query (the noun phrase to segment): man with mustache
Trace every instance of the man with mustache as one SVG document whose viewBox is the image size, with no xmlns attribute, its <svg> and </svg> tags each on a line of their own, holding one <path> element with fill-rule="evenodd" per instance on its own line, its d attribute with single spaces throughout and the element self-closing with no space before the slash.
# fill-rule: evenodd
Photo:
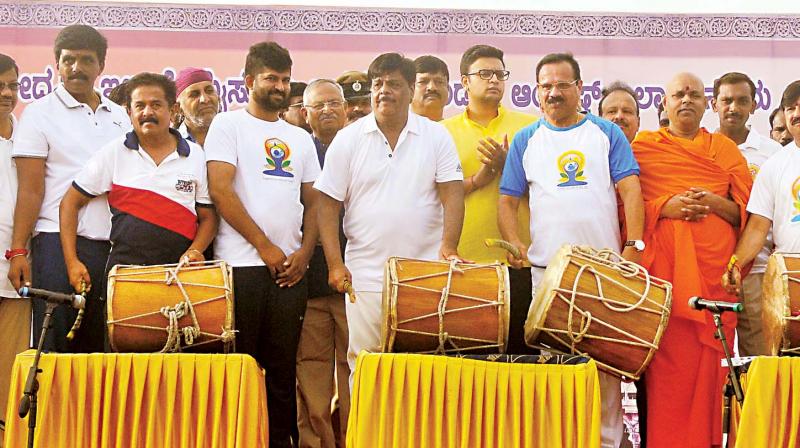
<svg viewBox="0 0 800 448">
<path fill-rule="evenodd" d="M 350 398 L 348 382 L 350 371 L 347 361 L 348 327 L 346 317 L 344 296 L 328 286 L 328 271 L 322 246 L 317 244 L 307 274 L 309 292 L 307 306 L 297 354 L 298 424 L 300 436 L 300 447 L 334 447 L 337 441 L 334 427 L 338 427 L 343 437 L 346 427 L 350 406 Z M 325 156 L 329 146 L 339 131 L 344 127 L 346 119 L 342 88 L 335 81 L 328 79 L 318 79 L 311 82 L 305 90 L 302 113 L 305 121 L 310 125 L 320 164 L 324 167 Z M 332 423 L 331 407 L 334 392 L 338 392 L 338 422 Z M 340 224 L 340 243 L 343 251 L 346 241 Z"/>
<path fill-rule="evenodd" d="M 170 263 L 204 261 L 203 252 L 211 242 L 217 230 L 217 217 L 208 193 L 205 158 L 200 146 L 183 138 L 178 131 L 170 128 L 170 116 L 176 101 L 176 87 L 173 81 L 160 74 L 139 73 L 126 82 L 128 91 L 126 105 L 133 127 L 132 131 L 111 141 L 92 157 L 76 177 L 60 204 L 60 235 L 70 282 L 77 291 L 81 284 L 96 285 L 104 296 L 107 273 L 114 265 L 157 265 Z M 79 211 L 97 196 L 107 196 L 112 215 L 111 248 L 104 277 L 92 277 L 75 245 Z"/>
<path fill-rule="evenodd" d="M 624 83 L 617 81 L 603 89 L 598 108 L 598 115 L 618 125 L 623 132 L 629 143 L 633 141 L 640 126 L 639 108 L 635 93 L 631 87 Z"/>
<path fill-rule="evenodd" d="M 794 140 L 794 139 L 788 129 L 783 109 L 780 106 L 771 112 L 769 118 L 770 128 L 771 130 L 770 137 L 781 145 L 786 146 Z"/>
<path fill-rule="evenodd" d="M 217 90 L 213 83 L 213 76 L 208 70 L 197 68 L 189 67 L 180 71 L 175 81 L 177 90 L 180 113 L 183 119 L 178 129 L 183 138 L 203 146 L 211 123 L 219 111 L 220 99 Z"/>
<path fill-rule="evenodd" d="M 757 108 L 755 97 L 755 84 L 747 75 L 736 72 L 729 72 L 715 80 L 712 107 L 719 117 L 720 126 L 717 132 L 733 140 L 747 161 L 749 170 L 754 179 L 765 161 L 780 150 L 781 146 L 772 140 L 759 134 L 755 129 L 747 125 L 747 121 Z M 768 259 L 773 247 L 770 233 L 765 244 L 744 281 L 740 298 L 744 306 L 744 311 L 737 316 L 738 349 L 741 356 L 752 356 L 767 355 L 761 320 L 761 301 L 762 283 Z"/>
<path fill-rule="evenodd" d="M 372 107 L 370 97 L 370 87 L 366 73 L 358 71 L 347 71 L 339 76 L 335 81 L 342 86 L 346 103 L 347 126 L 372 112 Z"/>
<path fill-rule="evenodd" d="M 503 50 L 487 45 L 476 45 L 463 52 L 460 64 L 461 82 L 468 94 L 468 103 L 463 113 L 449 118 L 442 122 L 454 139 L 461 163 L 464 170 L 465 220 L 459 243 L 459 253 L 466 259 L 481 263 L 488 263 L 505 259 L 505 253 L 501 249 L 487 247 L 484 242 L 488 238 L 501 238 L 497 225 L 497 203 L 499 195 L 499 184 L 508 149 L 508 143 L 520 129 L 536 121 L 537 117 L 505 108 L 501 104 L 510 73 L 505 67 Z M 530 266 L 526 265 L 510 271 L 510 311 L 511 319 L 509 327 L 508 353 L 527 353 L 531 350 L 524 344 L 523 329 L 531 299 Z M 528 207 L 526 203 L 515 221 L 524 242 L 529 245 L 530 239 Z"/>
<path fill-rule="evenodd" d="M 434 121 L 441 121 L 443 118 L 443 112 L 448 100 L 448 93 L 449 71 L 446 64 L 440 59 L 431 55 L 423 55 L 414 60 L 416 72 L 416 78 L 414 94 L 411 107 L 412 111 L 417 114 L 428 118 Z"/>
<path fill-rule="evenodd" d="M 509 265 L 518 269 L 526 262 L 530 262 L 534 290 L 543 277 L 544 271 L 552 256 L 565 244 L 588 245 L 597 248 L 612 248 L 621 252 L 627 260 L 637 261 L 644 246 L 642 239 L 644 214 L 638 175 L 639 169 L 627 139 L 618 126 L 596 115 L 579 113 L 582 84 L 579 64 L 570 53 L 554 53 L 541 58 L 536 67 L 537 93 L 544 116 L 536 122 L 518 131 L 511 144 L 500 184 L 498 225 L 503 238 L 519 249 L 521 257 L 508 256 Z M 623 431 L 620 379 L 601 372 L 599 376 L 602 400 L 602 447 L 618 447 Z M 520 204 L 527 195 L 530 209 L 530 245 L 523 239 L 518 222 Z M 618 215 L 617 190 L 624 205 L 628 242 L 622 242 Z"/>
<path fill-rule="evenodd" d="M 303 109 L 303 101 L 304 93 L 307 87 L 306 82 L 290 82 L 290 93 L 287 106 L 281 114 L 281 118 L 290 124 L 300 127 L 310 133 L 312 133 L 312 129 L 306 121 L 302 111 Z"/>
<path fill-rule="evenodd" d="M 722 263 L 730 258 L 746 217 L 745 209 L 752 184 L 752 178 L 745 159 L 733 141 L 717 132 L 713 134 L 700 127 L 706 104 L 703 81 L 691 73 L 678 73 L 665 87 L 664 105 L 670 121 L 670 125 L 657 131 L 640 131 L 632 145 L 642 173 L 641 182 L 645 205 L 645 249 L 641 263 L 653 275 L 673 283 L 672 307 L 669 322 L 645 377 L 648 407 L 647 442 L 649 447 L 705 447 L 721 444 L 721 400 L 726 371 L 719 365 L 724 353 L 716 338 L 711 314 L 690 309 L 687 300 L 692 296 L 712 297 L 716 300 L 738 301 L 738 297 L 726 293 L 718 282 L 725 268 Z M 724 316 L 728 341 L 733 341 L 735 316 Z"/>
<path fill-rule="evenodd" d="M 381 343 L 381 312 L 384 267 L 388 257 L 395 256 L 420 259 L 458 259 L 457 245 L 464 217 L 462 175 L 453 141 L 443 125 L 409 112 L 415 78 L 414 62 L 397 53 L 385 53 L 373 60 L 368 71 L 372 94 L 372 114 L 339 131 L 327 151 L 324 169 L 314 188 L 322 192 L 319 218 L 321 238 L 329 270 L 329 285 L 340 293 L 345 291 L 344 281 L 351 282 L 357 298 L 355 303 L 345 302 L 349 332 L 348 364 L 353 372 L 357 355 L 361 350 L 379 351 Z M 348 237 L 344 262 L 341 255 L 338 221 L 342 203 L 346 204 L 343 221 L 344 230 Z"/>
<path fill-rule="evenodd" d="M 210 194 L 222 219 L 213 254 L 233 266 L 237 350 L 252 356 L 265 368 L 268 401 L 270 446 L 290 447 L 296 431 L 296 354 L 307 298 L 307 286 L 304 276 L 318 239 L 316 201 L 318 194 L 312 185 L 321 171 L 311 136 L 303 130 L 279 119 L 279 113 L 286 107 L 290 89 L 292 60 L 288 51 L 275 42 L 262 42 L 251 46 L 245 62 L 245 83 L 251 93 L 246 108 L 219 114 L 212 123 L 205 145 Z"/>
<path fill-rule="evenodd" d="M 104 67 L 108 41 L 96 30 L 86 25 L 73 25 L 62 29 L 56 38 L 54 51 L 58 70 L 62 83 L 51 93 L 27 106 L 20 121 L 13 149 L 19 180 L 19 189 L 14 216 L 14 229 L 10 249 L 11 259 L 9 278 L 16 289 L 32 282 L 34 287 L 66 293 L 74 292 L 67 274 L 59 233 L 59 203 L 75 177 L 83 169 L 86 162 L 107 143 L 122 135 L 130 126 L 130 120 L 123 108 L 105 98 L 94 89 L 94 84 Z M 85 292 L 82 288 L 77 292 L 88 293 L 82 327 L 73 340 L 69 342 L 66 337 L 78 312 L 67 305 L 60 305 L 53 315 L 51 328 L 44 346 L 46 350 L 62 352 L 103 352 L 105 334 L 104 303 L 100 298 L 101 291 L 97 287 Z M 92 278 L 100 278 L 104 274 L 110 247 L 109 239 L 111 217 L 105 195 L 91 200 L 79 215 L 77 249 Z M 46 305 L 38 300 L 33 302 L 34 343 L 38 342 Z M 26 256 L 14 256 L 27 253 L 26 247 L 31 234 L 32 267 Z"/>
<path fill-rule="evenodd" d="M 19 69 L 15 61 L 9 56 L 0 53 L 0 240 L 5 247 L 9 247 L 12 237 L 13 215 L 17 189 L 17 176 L 12 157 L 12 148 L 18 126 L 13 111 L 18 102 L 19 82 Z M 29 347 L 30 334 L 31 300 L 20 299 L 14 287 L 7 278 L 0 277 L 0 328 L 2 328 L 3 342 L 0 346 L 0 415 L 5 416 L 12 366 L 16 355 Z M 5 259 L 0 259 L 0 275 L 8 273 L 9 261 Z M 25 253 L 11 254 L 12 257 L 24 257 Z"/>
</svg>

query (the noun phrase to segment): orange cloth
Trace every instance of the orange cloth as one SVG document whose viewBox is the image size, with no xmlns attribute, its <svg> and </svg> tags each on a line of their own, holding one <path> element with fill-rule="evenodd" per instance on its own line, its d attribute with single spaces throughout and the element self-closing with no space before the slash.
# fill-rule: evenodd
<svg viewBox="0 0 800 448">
<path fill-rule="evenodd" d="M 690 296 L 701 296 L 715 300 L 736 301 L 738 297 L 729 295 L 721 288 L 720 279 L 746 221 L 746 206 L 753 181 L 745 160 L 734 143 L 726 137 L 701 129 L 693 140 L 677 138 L 663 128 L 655 132 L 643 131 L 638 134 L 632 146 L 641 170 L 640 179 L 645 206 L 645 250 L 641 262 L 653 275 L 673 282 L 673 297 L 671 318 L 659 348 L 646 374 L 648 402 L 648 446 L 652 448 L 681 446 L 686 447 L 705 447 L 721 443 L 721 391 L 725 372 L 720 366 L 720 359 L 724 356 L 720 343 L 714 339 L 714 327 L 711 313 L 693 311 L 687 306 Z M 736 229 L 715 213 L 698 222 L 659 218 L 662 208 L 672 196 L 683 193 L 691 187 L 700 187 L 721 196 L 731 198 L 740 207 L 741 225 Z M 735 316 L 726 315 L 724 321 L 728 343 L 732 345 Z"/>
</svg>

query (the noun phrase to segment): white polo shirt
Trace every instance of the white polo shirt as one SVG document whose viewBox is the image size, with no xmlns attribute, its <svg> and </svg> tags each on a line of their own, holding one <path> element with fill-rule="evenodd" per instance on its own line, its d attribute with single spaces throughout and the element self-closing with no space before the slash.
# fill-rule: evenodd
<svg viewBox="0 0 800 448">
<path fill-rule="evenodd" d="M 755 129 L 751 127 L 748 134 L 747 140 L 738 146 L 742 154 L 747 161 L 749 170 L 755 181 L 761 167 L 767 159 L 781 150 L 782 146 L 778 143 L 770 139 L 759 134 Z M 766 264 L 773 248 L 772 235 L 769 231 L 765 245 L 756 257 L 750 273 L 764 273 L 766 270 Z"/>
<path fill-rule="evenodd" d="M 40 213 L 34 228 L 34 232 L 59 232 L 59 204 L 67 189 L 89 159 L 108 142 L 124 134 L 131 127 L 129 118 L 124 109 L 101 95 L 101 102 L 95 111 L 74 99 L 60 84 L 51 93 L 27 106 L 21 118 L 13 149 L 13 157 L 45 158 L 45 191 Z M 79 214 L 77 235 L 96 240 L 108 240 L 111 224 L 109 210 L 105 196 L 92 200 Z"/>
<path fill-rule="evenodd" d="M 771 220 L 775 252 L 792 253 L 800 252 L 800 149 L 794 145 L 788 145 L 771 157 L 762 165 L 753 187 L 747 208 L 748 212 L 762 216 Z"/>
<path fill-rule="evenodd" d="M 377 124 L 374 114 L 370 114 L 339 131 L 326 152 L 323 172 L 315 184 L 315 188 L 344 204 L 345 211 L 343 225 L 347 240 L 345 262 L 353 277 L 354 288 L 358 291 L 382 292 L 384 266 L 390 256 L 437 260 L 443 232 L 443 208 L 437 192 L 437 183 L 464 180 L 454 142 L 444 126 L 410 112 L 407 121 L 393 152 Z"/>
<path fill-rule="evenodd" d="M 17 173 L 12 157 L 12 146 L 18 130 L 18 122 L 12 113 L 10 117 L 13 129 L 11 137 L 7 140 L 0 135 L 0 249 L 4 250 L 11 248 L 11 244 L 13 225 L 13 215 L 15 206 L 17 190 Z M 7 277 L 10 264 L 3 256 L 0 260 L 0 297 L 17 297 L 17 293 L 11 284 Z"/>
<path fill-rule="evenodd" d="M 212 122 L 204 147 L 207 161 L 222 161 L 235 166 L 234 189 L 248 213 L 270 240 L 287 255 L 297 251 L 302 243 L 302 225 L 304 208 L 301 202 L 301 184 L 315 181 L 320 173 L 319 163 L 311 136 L 301 128 L 289 124 L 282 120 L 271 122 L 255 118 L 243 109 L 218 114 Z M 235 267 L 264 265 L 255 248 L 222 218 L 214 247 L 214 254 Z"/>
</svg>

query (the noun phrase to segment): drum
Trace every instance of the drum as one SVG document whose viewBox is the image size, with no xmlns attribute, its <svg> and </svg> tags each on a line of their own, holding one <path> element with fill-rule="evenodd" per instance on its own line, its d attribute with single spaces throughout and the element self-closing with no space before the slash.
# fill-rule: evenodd
<svg viewBox="0 0 800 448">
<path fill-rule="evenodd" d="M 227 352 L 233 350 L 234 330 L 232 276 L 230 267 L 223 261 L 210 261 L 181 265 L 133 266 L 120 265 L 114 266 L 109 273 L 107 292 L 107 314 L 110 345 L 113 350 L 119 352 L 161 352 L 178 351 L 187 348 L 209 351 Z"/>
<path fill-rule="evenodd" d="M 507 342 L 509 315 L 509 284 L 507 268 L 500 264 L 480 265 L 441 261 L 426 261 L 391 257 L 385 265 L 383 296 L 382 352 L 447 353 L 503 353 Z"/>
<path fill-rule="evenodd" d="M 800 355 L 800 254 L 775 253 L 770 256 L 762 286 L 762 318 L 763 330 L 768 354 L 774 355 Z"/>
<path fill-rule="evenodd" d="M 540 284 L 535 287 L 536 292 L 525 326 L 525 340 L 528 345 L 552 351 L 589 356 L 597 361 L 598 367 L 608 373 L 628 379 L 637 380 L 644 371 L 658 347 L 659 342 L 666 327 L 670 312 L 672 287 L 669 282 L 650 276 L 642 266 L 624 260 L 611 250 L 598 251 L 588 247 L 566 245 L 561 248 L 551 260 Z"/>
</svg>

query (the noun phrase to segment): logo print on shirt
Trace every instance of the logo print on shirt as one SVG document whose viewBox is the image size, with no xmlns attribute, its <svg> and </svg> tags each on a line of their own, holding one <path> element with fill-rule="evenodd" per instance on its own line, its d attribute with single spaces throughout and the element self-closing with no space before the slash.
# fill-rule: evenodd
<svg viewBox="0 0 800 448">
<path fill-rule="evenodd" d="M 180 192 L 191 193 L 194 191 L 194 184 L 192 181 L 188 180 L 182 180 L 178 179 L 176 185 L 175 184 L 175 189 Z"/>
<path fill-rule="evenodd" d="M 791 222 L 796 222 L 800 221 L 800 176 L 792 183 L 792 194 L 794 210 L 794 215 L 791 220 Z"/>
<path fill-rule="evenodd" d="M 759 165 L 752 163 L 748 163 L 748 168 L 753 179 L 755 179 L 758 174 L 760 169 Z"/>
<path fill-rule="evenodd" d="M 267 169 L 263 171 L 263 174 L 274 176 L 291 178 L 295 176 L 289 171 L 292 171 L 291 164 L 291 151 L 287 144 L 278 138 L 268 138 L 264 144 L 266 153 Z"/>
<path fill-rule="evenodd" d="M 585 157 L 580 151 L 574 150 L 563 152 L 557 159 L 557 165 L 560 173 L 561 183 L 557 184 L 560 187 L 583 186 L 588 184 L 584 175 L 585 161 Z"/>
</svg>

